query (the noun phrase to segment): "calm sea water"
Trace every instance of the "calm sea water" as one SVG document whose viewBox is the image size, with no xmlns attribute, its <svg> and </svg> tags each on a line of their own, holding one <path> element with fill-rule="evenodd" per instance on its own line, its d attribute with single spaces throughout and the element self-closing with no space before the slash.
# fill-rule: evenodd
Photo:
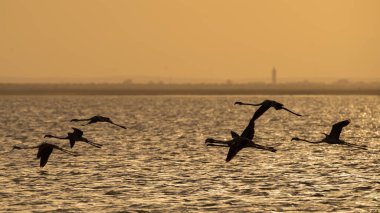
<svg viewBox="0 0 380 213">
<path fill-rule="evenodd" d="M 93 96 L 2 96 L 0 100 L 0 152 L 5 152 L 15 145 L 32 146 L 44 141 L 48 141 L 70 149 L 67 141 L 44 140 L 43 134 L 64 135 L 76 126 L 83 130 L 85 136 L 105 146 L 100 149 L 78 142 L 72 150 L 78 152 L 81 156 L 73 157 L 57 151 L 53 152 L 46 167 L 40 169 L 36 154 L 37 150 L 17 150 L 11 153 L 0 155 L 0 211 L 71 212 L 214 212 L 318 211 L 322 212 L 337 211 L 380 212 L 380 98 L 376 96 L 187 96 L 109 96 L 105 97 Z M 256 143 L 276 147 L 278 152 L 274 153 L 244 148 L 230 163 L 225 163 L 227 148 L 205 147 L 204 140 L 208 137 L 229 139 L 231 130 L 241 132 L 247 124 L 254 111 L 255 107 L 233 106 L 235 100 L 259 102 L 265 99 L 273 99 L 283 103 L 290 109 L 306 116 L 298 117 L 284 111 L 271 109 L 256 122 Z M 332 124 L 343 119 L 351 119 L 352 123 L 345 128 L 341 136 L 348 142 L 369 146 L 369 151 L 356 150 L 337 145 L 313 144 L 291 141 L 291 137 L 296 136 L 317 140 L 323 138 L 321 132 L 329 132 Z M 84 127 L 68 122 L 71 118 L 89 117 L 98 114 L 111 117 L 115 122 L 128 126 L 126 130 L 105 124 L 96 124 Z"/>
</svg>

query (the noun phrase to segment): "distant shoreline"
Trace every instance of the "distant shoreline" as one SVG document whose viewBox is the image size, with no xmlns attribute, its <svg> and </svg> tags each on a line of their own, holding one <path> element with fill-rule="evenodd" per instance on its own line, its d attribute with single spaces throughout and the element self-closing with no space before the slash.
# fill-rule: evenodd
<svg viewBox="0 0 380 213">
<path fill-rule="evenodd" d="M 271 84 L 260 83 L 240 84 L 10 84 L 0 83 L 0 95 L 380 95 L 380 83 L 368 84 L 357 84 L 353 83 L 331 84 L 303 83 Z"/>
<path fill-rule="evenodd" d="M 176 89 L 158 89 L 154 90 L 150 89 L 48 89 L 50 90 L 42 89 L 30 89 L 26 90 L 20 89 L 14 90 L 0 89 L 0 95 L 380 95 L 380 90 L 375 89 L 373 90 L 368 89 L 366 90 L 333 90 L 329 89 L 323 90 L 309 90 L 305 89 L 295 90 L 285 90 L 287 89 L 278 90 L 238 89 Z"/>
</svg>

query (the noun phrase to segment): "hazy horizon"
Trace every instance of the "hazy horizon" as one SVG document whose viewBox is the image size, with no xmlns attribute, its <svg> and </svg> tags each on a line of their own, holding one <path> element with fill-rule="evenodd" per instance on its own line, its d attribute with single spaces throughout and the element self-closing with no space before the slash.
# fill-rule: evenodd
<svg viewBox="0 0 380 213">
<path fill-rule="evenodd" d="M 140 75 L 132 76 L 109 76 L 80 78 L 74 77 L 62 77 L 58 78 L 50 77 L 28 77 L 28 78 L 5 76 L 0 78 L 0 83 L 7 83 L 26 84 L 30 83 L 35 84 L 40 84 L 49 83 L 56 84 L 77 83 L 81 83 L 85 84 L 90 83 L 123 83 L 127 81 L 134 83 L 145 83 L 156 82 L 180 84 L 188 84 L 186 83 L 194 84 L 203 83 L 207 84 L 220 83 L 224 83 L 228 82 L 240 84 L 243 83 L 271 83 L 272 80 L 268 73 L 268 77 L 264 78 L 255 78 L 249 79 L 237 78 L 233 79 L 215 78 L 173 78 L 165 76 L 138 76 Z M 343 78 L 331 78 L 327 77 L 311 78 L 291 78 L 281 77 L 276 79 L 278 84 L 285 83 L 307 82 L 316 83 L 333 83 L 339 81 L 348 81 L 354 83 L 360 82 L 367 83 L 376 82 L 380 82 L 380 78 Z"/>
<path fill-rule="evenodd" d="M 128 79 L 138 82 L 161 81 L 176 83 L 209 83 L 230 81 L 237 82 L 271 82 L 271 69 L 276 66 L 279 82 L 300 81 L 308 81 L 329 82 L 344 79 L 352 81 L 379 81 L 380 29 L 380 1 L 371 0 L 357 1 L 334 0 L 330 1 L 275 0 L 263 1 L 185 1 L 179 0 L 151 1 L 141 0 L 122 1 L 116 0 L 104 2 L 99 0 L 67 1 L 15 1 L 5 0 L 0 2 L 0 47 L 0 82 L 9 83 L 60 83 L 121 82 Z"/>
</svg>

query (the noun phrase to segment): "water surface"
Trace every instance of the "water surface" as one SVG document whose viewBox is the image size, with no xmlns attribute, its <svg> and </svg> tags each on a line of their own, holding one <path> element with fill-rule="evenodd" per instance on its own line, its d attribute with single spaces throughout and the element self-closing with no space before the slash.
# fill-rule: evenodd
<svg viewBox="0 0 380 213">
<path fill-rule="evenodd" d="M 54 211 L 75 212 L 200 212 L 309 211 L 363 211 L 380 210 L 380 106 L 380 97 L 373 96 L 183 96 L 1 96 L 0 101 L 0 152 L 5 152 L 15 145 L 33 146 L 45 141 L 70 149 L 67 141 L 43 140 L 43 134 L 65 135 L 73 127 L 78 127 L 85 131 L 84 136 L 104 145 L 101 150 L 79 142 L 72 150 L 79 153 L 80 157 L 73 157 L 57 151 L 52 154 L 45 168 L 40 169 L 35 150 L 17 150 L 12 153 L 0 155 L 0 205 L 2 211 L 25 211 L 48 212 Z M 227 148 L 205 147 L 204 140 L 208 137 L 229 139 L 231 130 L 242 132 L 254 111 L 254 107 L 232 105 L 235 100 L 258 102 L 268 98 L 284 103 L 288 108 L 306 116 L 298 117 L 284 111 L 271 109 L 256 122 L 256 143 L 276 147 L 278 152 L 274 153 L 244 148 L 230 163 L 225 163 Z M 329 133 L 332 123 L 351 118 L 352 123 L 345 128 L 341 136 L 348 142 L 368 146 L 368 152 L 336 145 L 312 144 L 290 141 L 291 137 L 296 136 L 317 140 L 323 138 L 321 132 Z M 88 117 L 97 114 L 111 116 L 115 122 L 128 126 L 126 130 L 106 124 L 96 124 L 84 127 L 67 121 L 73 118 Z"/>
</svg>

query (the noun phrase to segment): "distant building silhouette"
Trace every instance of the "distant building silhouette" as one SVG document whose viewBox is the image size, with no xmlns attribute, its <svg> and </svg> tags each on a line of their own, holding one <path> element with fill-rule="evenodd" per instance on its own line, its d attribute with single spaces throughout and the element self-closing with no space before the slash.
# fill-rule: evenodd
<svg viewBox="0 0 380 213">
<path fill-rule="evenodd" d="M 275 67 L 273 67 L 272 74 L 272 84 L 276 84 L 276 80 L 277 76 Z"/>
</svg>

